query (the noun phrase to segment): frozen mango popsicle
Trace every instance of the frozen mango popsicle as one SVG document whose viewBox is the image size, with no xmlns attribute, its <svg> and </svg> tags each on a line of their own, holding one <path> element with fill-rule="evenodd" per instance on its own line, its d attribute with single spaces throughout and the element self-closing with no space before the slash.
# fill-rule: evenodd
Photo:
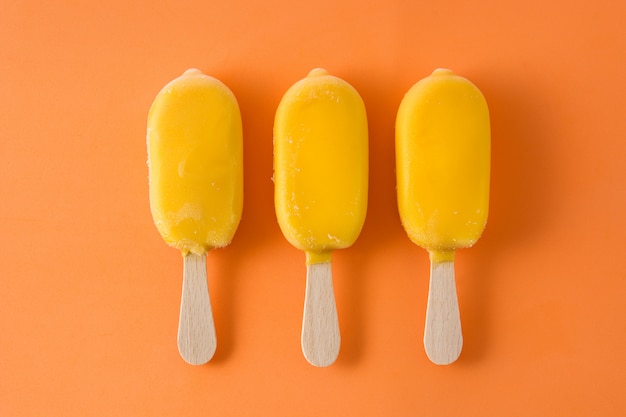
<svg viewBox="0 0 626 417">
<path fill-rule="evenodd" d="M 489 112 L 484 96 L 471 82 L 447 69 L 437 69 L 429 76 L 416 83 L 406 94 L 399 108 L 396 121 L 396 149 L 398 206 L 403 226 L 411 240 L 429 252 L 431 263 L 431 273 L 424 341 L 426 352 L 431 361 L 438 364 L 448 364 L 457 360 L 462 348 L 462 336 L 454 273 L 454 256 L 457 249 L 470 247 L 479 239 L 485 226 L 488 212 L 490 173 L 490 127 Z"/>
<path fill-rule="evenodd" d="M 166 243 L 180 250 L 184 259 L 183 284 L 178 334 L 178 349 L 184 360 L 193 365 L 207 363 L 214 354 L 216 346 L 215 333 L 206 275 L 206 256 L 208 251 L 228 245 L 234 236 L 241 217 L 243 198 L 243 148 L 241 116 L 235 96 L 223 83 L 193 68 L 163 87 L 155 99 L 148 115 L 147 134 L 150 206 L 155 225 Z"/>
<path fill-rule="evenodd" d="M 301 342 L 305 358 L 314 366 L 329 366 L 338 357 L 340 338 L 332 280 L 331 251 L 351 246 L 359 235 L 366 215 L 368 187 L 368 130 L 365 106 L 357 91 L 346 82 L 319 68 L 311 71 L 307 77 L 297 82 L 286 92 L 277 109 L 274 127 L 274 171 L 276 215 L 283 234 L 292 245 L 306 253 L 307 278 Z"/>
</svg>

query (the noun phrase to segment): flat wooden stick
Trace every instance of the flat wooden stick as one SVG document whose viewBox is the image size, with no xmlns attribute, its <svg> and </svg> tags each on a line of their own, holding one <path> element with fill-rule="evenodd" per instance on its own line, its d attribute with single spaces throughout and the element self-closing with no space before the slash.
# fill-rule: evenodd
<svg viewBox="0 0 626 417">
<path fill-rule="evenodd" d="M 183 359 L 191 365 L 201 365 L 207 363 L 212 357 L 216 349 L 216 337 L 207 281 L 206 262 L 206 255 L 187 254 L 184 258 L 183 282 L 178 335 L 178 349 Z"/>
<path fill-rule="evenodd" d="M 303 354 L 308 362 L 314 366 L 323 367 L 331 365 L 337 358 L 340 347 L 340 336 L 337 312 L 333 288 L 332 275 L 332 262 L 325 262 L 307 265 L 307 276 L 301 342 Z"/>
<path fill-rule="evenodd" d="M 431 260 L 431 272 L 424 338 L 424 344 L 427 355 L 432 362 L 439 365 L 446 365 L 455 361 L 461 353 L 463 341 L 455 280 L 453 261 L 436 263 Z"/>
</svg>

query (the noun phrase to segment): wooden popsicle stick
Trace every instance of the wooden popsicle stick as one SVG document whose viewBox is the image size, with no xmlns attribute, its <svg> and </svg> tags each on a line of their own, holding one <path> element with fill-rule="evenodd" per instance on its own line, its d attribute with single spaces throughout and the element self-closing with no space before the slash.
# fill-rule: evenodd
<svg viewBox="0 0 626 417">
<path fill-rule="evenodd" d="M 207 281 L 206 262 L 206 255 L 190 254 L 184 255 L 184 263 L 183 282 L 180 313 L 178 332 L 178 345 L 179 353 L 186 362 L 193 365 L 201 365 L 207 363 L 212 357 L 216 349 L 216 337 Z"/>
<path fill-rule="evenodd" d="M 337 312 L 332 281 L 332 262 L 324 262 L 307 265 L 306 289 L 301 339 L 302 351 L 307 361 L 311 364 L 318 367 L 325 367 L 331 365 L 337 358 L 340 347 L 340 336 Z"/>
<path fill-rule="evenodd" d="M 439 262 L 431 262 L 431 272 L 424 338 L 424 345 L 428 358 L 434 363 L 440 365 L 446 365 L 455 361 L 461 353 L 463 341 L 455 280 L 453 261 Z"/>
</svg>

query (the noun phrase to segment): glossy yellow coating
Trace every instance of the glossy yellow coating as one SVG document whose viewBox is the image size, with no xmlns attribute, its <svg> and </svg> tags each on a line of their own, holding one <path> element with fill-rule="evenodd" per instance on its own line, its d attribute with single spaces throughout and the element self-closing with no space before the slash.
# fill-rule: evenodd
<svg viewBox="0 0 626 417">
<path fill-rule="evenodd" d="M 488 216 L 490 172 L 490 124 L 487 104 L 480 90 L 466 79 L 455 75 L 448 69 L 437 69 L 429 76 L 416 83 L 406 94 L 399 108 L 396 123 L 396 149 L 398 205 L 403 226 L 411 240 L 429 251 L 432 260 L 438 262 L 454 260 L 454 250 L 472 246 L 481 236 Z"/>
<path fill-rule="evenodd" d="M 185 254 L 189 253 L 202 254 L 213 248 L 222 247 L 230 243 L 240 221 L 243 201 L 243 148 L 241 116 L 235 96 L 223 83 L 194 69 L 190 69 L 164 87 L 156 97 L 149 112 L 147 131 L 150 203 L 154 223 L 165 241 Z"/>
<path fill-rule="evenodd" d="M 274 161 L 275 207 L 280 229 L 291 244 L 307 253 L 307 264 L 331 261 L 331 250 L 349 247 L 357 238 L 364 223 L 367 207 L 368 179 L 368 130 L 365 106 L 357 91 L 342 79 L 332 76 L 322 69 L 313 69 L 309 75 L 292 86 L 285 94 L 277 109 L 274 127 Z"/>
</svg>

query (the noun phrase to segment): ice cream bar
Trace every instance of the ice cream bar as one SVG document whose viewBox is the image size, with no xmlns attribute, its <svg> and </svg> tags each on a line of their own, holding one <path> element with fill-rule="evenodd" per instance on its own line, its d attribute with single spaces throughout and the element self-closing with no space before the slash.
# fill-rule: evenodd
<svg viewBox="0 0 626 417">
<path fill-rule="evenodd" d="M 406 94 L 399 108 L 396 123 L 396 149 L 398 205 L 402 223 L 410 239 L 429 252 L 431 261 L 431 279 L 425 331 L 425 345 L 428 356 L 434 363 L 447 364 L 457 359 L 463 345 L 454 278 L 454 254 L 457 249 L 470 247 L 479 239 L 485 226 L 488 212 L 490 173 L 490 124 L 488 108 L 483 94 L 471 82 L 447 69 L 437 69 L 429 76 L 416 83 Z"/>
<path fill-rule="evenodd" d="M 215 352 L 215 335 L 207 286 L 205 257 L 209 250 L 230 244 L 240 220 L 243 200 L 242 124 L 238 105 L 234 95 L 223 83 L 194 69 L 190 69 L 164 87 L 156 97 L 149 112 L 147 131 L 150 206 L 154 222 L 163 239 L 170 245 L 180 250 L 184 258 L 184 276 L 178 339 L 179 351 L 185 360 L 193 364 L 206 363 Z"/>
<path fill-rule="evenodd" d="M 332 284 L 331 251 L 351 246 L 359 235 L 366 216 L 368 184 L 368 130 L 365 106 L 357 91 L 346 82 L 319 68 L 311 71 L 307 77 L 294 84 L 284 95 L 276 112 L 274 128 L 274 164 L 275 206 L 278 222 L 285 237 L 292 245 L 306 253 L 307 275 L 307 288 L 303 321 L 302 346 L 305 357 L 312 365 L 325 366 L 332 364 L 337 357 L 340 343 Z"/>
</svg>

